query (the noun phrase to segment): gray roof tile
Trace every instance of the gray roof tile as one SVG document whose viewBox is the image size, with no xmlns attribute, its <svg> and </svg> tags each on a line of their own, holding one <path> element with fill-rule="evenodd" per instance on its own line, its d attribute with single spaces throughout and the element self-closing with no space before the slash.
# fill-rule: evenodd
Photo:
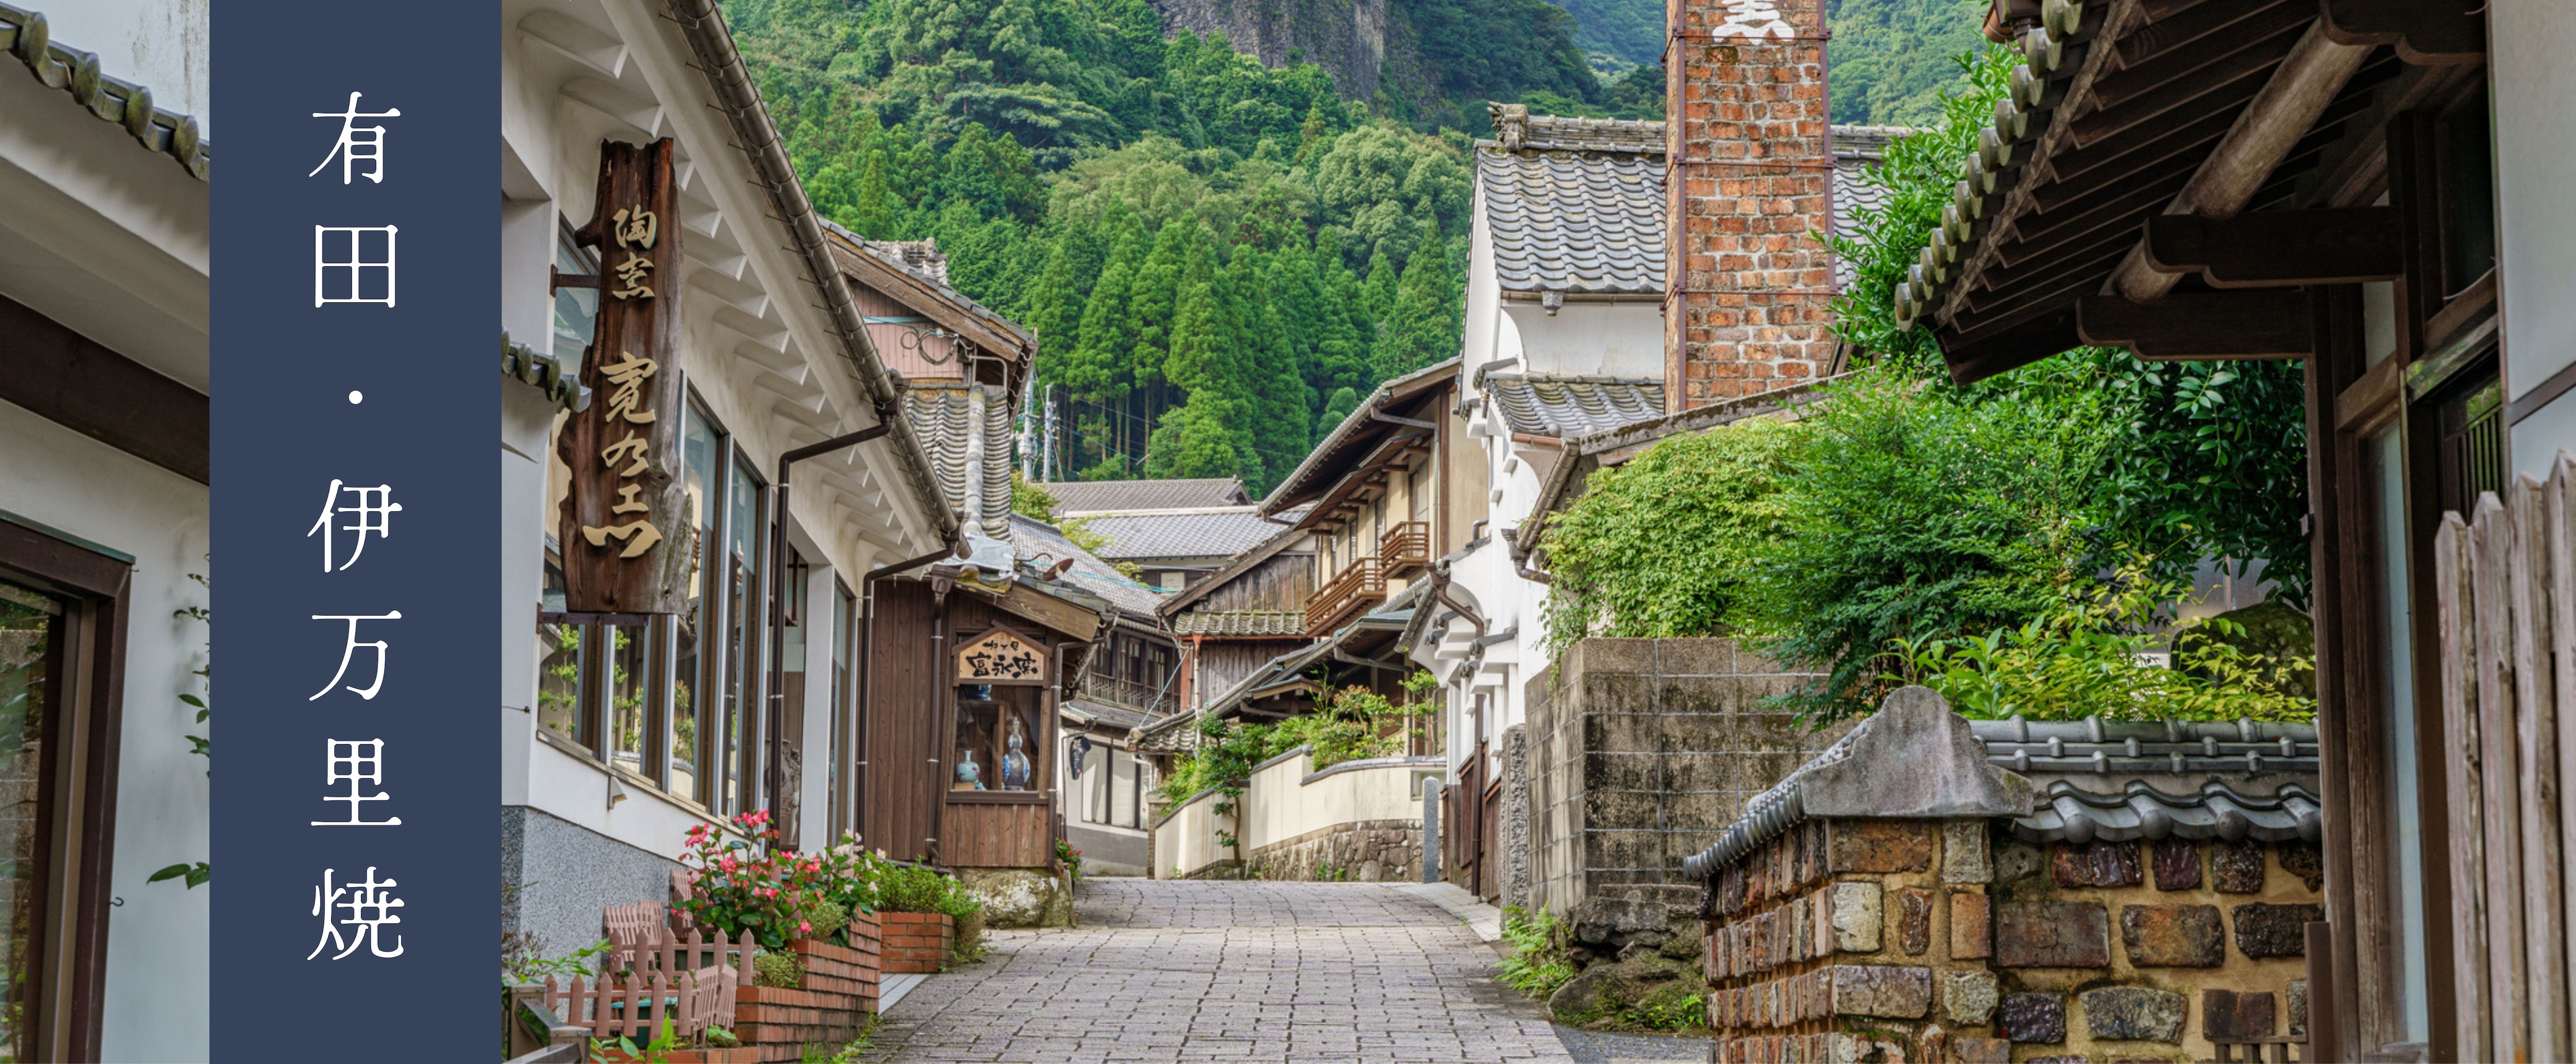
<svg viewBox="0 0 2576 1064">
<path fill-rule="evenodd" d="M 1518 150 L 1506 151 L 1501 141 L 1478 141 L 1478 174 L 1501 287 L 1506 291 L 1605 294 L 1662 294 L 1666 280 L 1665 123 L 1527 116 L 1525 130 L 1506 134 L 1519 140 Z M 1910 131 L 1887 126 L 1835 126 L 1832 195 L 1835 230 L 1849 231 L 1855 207 L 1883 205 L 1885 190 L 1864 183 L 1864 171 L 1880 159 L 1886 143 Z M 1850 268 L 1837 262 L 1837 281 L 1849 281 Z"/>
<path fill-rule="evenodd" d="M 1104 558 L 1123 560 L 1152 558 L 1229 557 L 1265 541 L 1283 527 L 1259 517 L 1251 505 L 1208 509 L 1102 513 L 1083 517 L 1084 527 L 1105 537 L 1110 543 L 1098 552 Z"/>
<path fill-rule="evenodd" d="M 918 437 L 950 507 L 962 510 L 970 474 L 967 467 L 972 413 L 970 397 L 965 386 L 930 386 L 916 384 L 903 393 L 903 408 Z M 983 516 L 979 533 L 999 540 L 1011 537 L 1012 407 L 996 386 L 977 385 L 986 390 L 982 480 Z"/>
<path fill-rule="evenodd" d="M 1152 618 L 1166 593 L 1130 579 L 1110 565 L 1066 539 L 1056 527 L 1024 516 L 1007 515 L 1004 519 L 1018 558 L 1024 561 L 1046 554 L 1051 561 L 1071 557 L 1075 562 L 1060 578 L 1063 582 L 1097 594 L 1123 610 Z"/>
<path fill-rule="evenodd" d="M 153 107 L 149 88 L 100 72 L 101 57 L 51 40 L 47 21 L 41 13 L 0 2 L 0 51 L 17 57 L 41 85 L 69 93 L 75 103 L 98 119 L 119 125 L 145 149 L 171 157 L 198 181 L 210 181 L 210 148 L 193 117 Z"/>
<path fill-rule="evenodd" d="M 1602 377 L 1505 374 L 1487 376 L 1485 387 L 1510 431 L 1538 436 L 1568 438 L 1613 429 L 1664 414 L 1665 397 L 1661 379 L 1635 380 Z"/>
<path fill-rule="evenodd" d="M 1252 500 L 1238 478 L 1228 478 L 1106 481 L 1059 481 L 1039 485 L 1061 503 L 1057 517 L 1121 510 L 1150 510 L 1248 505 Z"/>
</svg>

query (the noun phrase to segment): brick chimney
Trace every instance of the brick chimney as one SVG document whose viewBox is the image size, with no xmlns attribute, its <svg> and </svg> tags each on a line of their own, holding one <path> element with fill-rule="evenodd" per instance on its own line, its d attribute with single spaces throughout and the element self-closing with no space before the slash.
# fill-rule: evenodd
<svg viewBox="0 0 2576 1064">
<path fill-rule="evenodd" d="M 1832 165 L 1821 0 L 1668 0 L 1668 255 L 1665 304 L 1667 405 L 1676 411 L 1799 384 L 1827 371 L 1836 345 L 1830 334 L 1831 255 L 1822 235 L 1830 230 Z"/>
</svg>

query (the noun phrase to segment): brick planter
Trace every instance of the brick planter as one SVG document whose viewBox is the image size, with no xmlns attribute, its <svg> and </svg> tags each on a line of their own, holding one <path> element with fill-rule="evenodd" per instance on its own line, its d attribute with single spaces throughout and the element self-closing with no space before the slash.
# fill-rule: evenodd
<svg viewBox="0 0 2576 1064">
<path fill-rule="evenodd" d="M 942 970 L 953 943 L 955 932 L 953 919 L 945 914 L 925 913 L 885 912 L 878 914 L 883 930 L 883 971 L 890 973 L 936 973 Z"/>
<path fill-rule="evenodd" d="M 800 958 L 806 971 L 797 989 L 745 986 L 738 989 L 735 1033 L 744 1045 L 739 1049 L 713 1052 L 740 1054 L 706 1058 L 703 1064 L 744 1064 L 801 1060 L 807 1045 L 819 1045 L 833 1051 L 856 1039 L 868 1015 L 876 1011 L 879 998 L 880 950 L 877 917 L 864 916 L 854 919 L 849 931 L 852 947 L 816 940 L 789 940 L 787 950 Z"/>
</svg>

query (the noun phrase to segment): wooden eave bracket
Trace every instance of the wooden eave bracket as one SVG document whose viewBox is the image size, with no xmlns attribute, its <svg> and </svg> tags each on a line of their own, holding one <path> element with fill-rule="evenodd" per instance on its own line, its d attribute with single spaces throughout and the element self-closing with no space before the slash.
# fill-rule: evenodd
<svg viewBox="0 0 2576 1064">
<path fill-rule="evenodd" d="M 2320 21 L 2329 40 L 2348 45 L 2394 45 L 2400 58 L 2408 64 L 2422 66 L 2481 64 L 2486 58 L 2485 0 L 2322 0 Z"/>
<path fill-rule="evenodd" d="M 2139 358 L 2151 361 L 2299 358 L 2313 354 L 2313 317 L 2308 293 L 2302 289 L 2282 288 L 2169 295 L 2151 304 L 2135 303 L 2116 295 L 2087 296 L 2077 304 L 2077 333 L 2087 345 L 2128 347 Z"/>
<path fill-rule="evenodd" d="M 2200 273 L 2216 288 L 2271 288 L 2397 280 L 2402 272 L 2402 252 L 2396 207 L 2361 207 L 2248 213 L 2221 220 L 2188 215 L 2157 215 L 2148 220 L 2144 250 L 2150 265 L 2164 273 Z"/>
</svg>

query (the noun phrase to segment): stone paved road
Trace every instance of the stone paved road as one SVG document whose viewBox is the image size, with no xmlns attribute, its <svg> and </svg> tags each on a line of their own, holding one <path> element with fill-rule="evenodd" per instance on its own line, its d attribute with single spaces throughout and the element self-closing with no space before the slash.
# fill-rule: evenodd
<svg viewBox="0 0 2576 1064">
<path fill-rule="evenodd" d="M 1572 1061 L 1539 1007 L 1489 979 L 1497 955 L 1454 917 L 1419 898 L 1373 884 L 1104 880 L 1087 882 L 1077 904 L 1080 929 L 994 932 L 987 961 L 932 977 L 903 1000 L 878 1030 L 868 1061 L 965 1062 L 1387 1061 L 1398 1062 Z"/>
</svg>

